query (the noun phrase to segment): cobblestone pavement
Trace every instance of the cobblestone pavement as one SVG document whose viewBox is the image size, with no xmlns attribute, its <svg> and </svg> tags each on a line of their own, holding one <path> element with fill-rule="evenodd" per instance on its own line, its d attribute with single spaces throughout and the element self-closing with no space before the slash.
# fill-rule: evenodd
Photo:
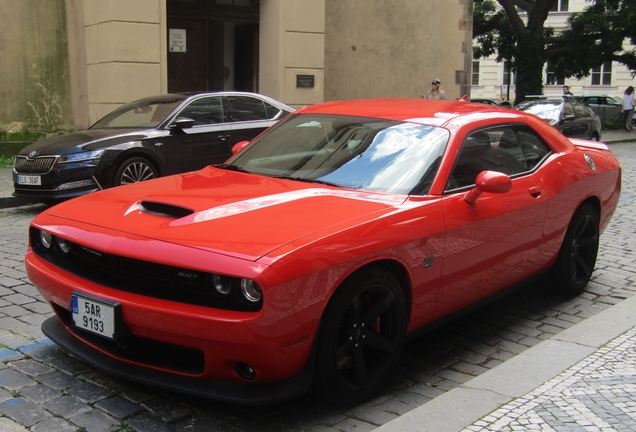
<svg viewBox="0 0 636 432">
<path fill-rule="evenodd" d="M 90 367 L 59 350 L 41 333 L 39 325 L 53 313 L 26 277 L 23 260 L 26 249 L 28 223 L 45 207 L 34 205 L 0 211 L 0 363 L 0 431 L 109 431 L 259 431 L 353 431 L 366 432 L 384 424 L 487 371 L 546 339 L 630 297 L 636 292 L 634 254 L 636 247 L 636 147 L 632 144 L 613 144 L 612 149 L 623 165 L 623 192 L 617 213 L 602 237 L 597 268 L 585 292 L 576 298 L 565 299 L 556 295 L 539 283 L 516 292 L 407 344 L 398 373 L 381 395 L 366 404 L 346 407 L 331 405 L 307 395 L 284 403 L 259 407 L 242 407 L 153 389 L 109 376 Z M 634 415 L 634 404 L 625 409 Z M 631 361 L 625 355 L 621 361 Z"/>
<path fill-rule="evenodd" d="M 498 431 L 505 432 L 535 430 L 546 431 L 623 431 L 627 432 L 636 430 L 636 328 L 633 328 L 588 357 L 526 395 L 507 404 L 462 431 L 465 432 Z"/>
</svg>

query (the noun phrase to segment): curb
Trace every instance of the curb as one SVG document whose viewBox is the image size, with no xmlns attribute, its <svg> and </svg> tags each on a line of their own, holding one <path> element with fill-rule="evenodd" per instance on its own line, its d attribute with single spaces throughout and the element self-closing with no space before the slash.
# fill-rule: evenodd
<svg viewBox="0 0 636 432">
<path fill-rule="evenodd" d="M 39 201 L 28 198 L 22 197 L 16 197 L 11 196 L 7 197 L 0 197 L 0 209 L 12 208 L 32 204 L 37 204 L 41 202 Z"/>
<path fill-rule="evenodd" d="M 636 295 L 607 309 L 519 354 L 496 367 L 470 380 L 462 385 L 379 427 L 373 432 L 399 432 L 409 430 L 416 430 L 420 432 L 457 432 L 468 427 L 498 408 L 534 390 L 591 355 L 612 340 L 636 326 Z"/>
</svg>

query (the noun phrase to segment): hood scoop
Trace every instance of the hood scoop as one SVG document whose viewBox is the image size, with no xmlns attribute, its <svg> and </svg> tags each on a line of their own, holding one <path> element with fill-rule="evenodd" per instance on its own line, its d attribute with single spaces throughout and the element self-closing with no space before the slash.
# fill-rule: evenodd
<svg viewBox="0 0 636 432">
<path fill-rule="evenodd" d="M 138 208 L 141 212 L 167 218 L 178 219 L 188 216 L 194 213 L 194 210 L 179 206 L 159 202 L 147 201 L 141 201 Z"/>
</svg>

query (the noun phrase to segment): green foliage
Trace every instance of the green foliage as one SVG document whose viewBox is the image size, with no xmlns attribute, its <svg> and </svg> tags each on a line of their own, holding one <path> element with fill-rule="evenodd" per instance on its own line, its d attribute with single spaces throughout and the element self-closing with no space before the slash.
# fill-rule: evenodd
<svg viewBox="0 0 636 432">
<path fill-rule="evenodd" d="M 0 168 L 9 168 L 13 166 L 14 161 L 14 157 L 0 157 Z"/>
<path fill-rule="evenodd" d="M 43 70 L 41 73 L 35 72 L 30 76 L 34 81 L 34 86 L 39 92 L 40 96 L 35 102 L 27 101 L 27 105 L 31 108 L 35 116 L 32 122 L 34 127 L 44 131 L 51 132 L 58 130 L 62 126 L 64 120 L 63 110 L 61 104 L 61 96 L 57 93 L 51 90 L 53 87 L 51 80 L 47 75 L 47 71 Z M 37 69 L 37 65 L 34 64 L 32 68 Z"/>
<path fill-rule="evenodd" d="M 625 126 L 625 122 L 622 120 L 606 119 L 602 119 L 602 124 L 601 131 L 618 130 L 622 130 Z"/>
<path fill-rule="evenodd" d="M 7 141 L 26 141 L 30 142 L 38 140 L 46 137 L 46 133 L 42 132 L 34 131 L 30 131 L 14 132 L 10 133 L 5 131 L 0 131 L 0 142 Z"/>
<path fill-rule="evenodd" d="M 564 70 L 565 75 L 580 78 L 587 76 L 592 68 L 600 66 L 604 62 L 615 61 L 623 64 L 636 75 L 636 49 L 624 49 L 623 45 L 626 40 L 630 42 L 632 46 L 636 46 L 636 0 L 596 0 L 582 12 L 572 14 L 568 21 L 569 28 L 562 33 L 561 38 L 554 43 L 552 48 L 566 60 Z"/>
</svg>

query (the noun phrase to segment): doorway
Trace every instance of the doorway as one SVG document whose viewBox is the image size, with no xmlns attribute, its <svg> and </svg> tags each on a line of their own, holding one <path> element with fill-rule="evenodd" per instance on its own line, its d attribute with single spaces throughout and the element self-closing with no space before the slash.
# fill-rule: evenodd
<svg viewBox="0 0 636 432">
<path fill-rule="evenodd" d="M 232 90 L 258 92 L 258 59 L 259 17 L 257 0 L 188 0 L 167 0 L 168 36 L 168 52 L 167 56 L 168 78 L 168 92 L 215 91 L 228 91 Z"/>
</svg>

